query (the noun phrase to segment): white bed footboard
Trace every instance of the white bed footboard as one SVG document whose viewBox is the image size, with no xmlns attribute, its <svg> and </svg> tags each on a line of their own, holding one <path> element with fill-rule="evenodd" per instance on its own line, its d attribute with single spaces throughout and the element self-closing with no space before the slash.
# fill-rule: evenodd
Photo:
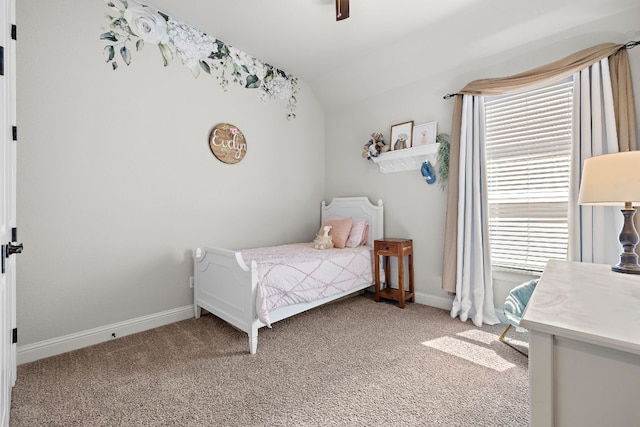
<svg viewBox="0 0 640 427">
<path fill-rule="evenodd" d="M 194 258 L 194 302 L 195 318 L 200 317 L 201 307 L 248 334 L 250 354 L 255 354 L 257 350 L 258 329 L 266 325 L 257 318 L 256 303 L 258 281 L 255 261 L 249 267 L 244 262 L 240 252 L 221 248 L 197 248 Z M 376 207 L 365 197 L 334 198 L 328 206 L 322 201 L 321 220 L 333 217 L 356 217 L 366 219 L 370 226 L 368 246 L 373 246 L 373 240 L 383 238 L 383 208 L 381 200 Z M 363 283 L 357 287 L 316 301 L 292 305 L 275 310 L 270 313 L 271 323 L 278 321 L 369 287 L 372 283 Z"/>
<path fill-rule="evenodd" d="M 242 259 L 240 252 L 217 248 L 198 248 L 195 255 L 194 266 L 194 301 L 195 317 L 199 318 L 201 307 L 248 334 L 252 345 L 250 347 L 251 353 L 255 353 L 252 347 L 257 347 L 257 320 L 255 303 L 257 288 L 257 280 L 255 272 L 255 264 L 253 269 L 247 266 Z M 251 333 L 255 327 L 255 333 Z"/>
</svg>

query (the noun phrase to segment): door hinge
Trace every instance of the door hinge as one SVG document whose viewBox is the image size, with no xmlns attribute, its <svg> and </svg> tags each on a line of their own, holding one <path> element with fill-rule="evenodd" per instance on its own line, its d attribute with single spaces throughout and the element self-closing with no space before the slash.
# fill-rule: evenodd
<svg viewBox="0 0 640 427">
<path fill-rule="evenodd" d="M 13 141 L 17 141 L 17 126 L 13 126 L 12 129 L 12 133 Z"/>
<path fill-rule="evenodd" d="M 15 24 L 12 24 L 11 31 L 11 37 L 13 40 L 17 40 L 17 28 Z"/>
<path fill-rule="evenodd" d="M 2 46 L 0 46 L 0 76 L 4 76 L 4 47 Z"/>
<path fill-rule="evenodd" d="M 12 344 L 16 344 L 18 341 L 18 332 L 17 328 L 13 328 L 12 331 Z"/>
</svg>

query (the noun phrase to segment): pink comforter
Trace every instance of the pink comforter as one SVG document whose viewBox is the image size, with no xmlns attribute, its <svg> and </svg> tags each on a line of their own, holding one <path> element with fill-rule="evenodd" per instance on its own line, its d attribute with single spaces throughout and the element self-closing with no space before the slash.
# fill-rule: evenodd
<svg viewBox="0 0 640 427">
<path fill-rule="evenodd" d="M 241 255 L 248 266 L 254 259 L 257 265 L 258 283 L 256 306 L 259 319 L 270 328 L 269 313 L 276 309 L 293 304 L 312 301 L 353 289 L 359 285 L 373 283 L 373 260 L 372 249 L 367 246 L 352 248 L 321 250 L 315 249 L 312 242 L 242 250 Z"/>
</svg>

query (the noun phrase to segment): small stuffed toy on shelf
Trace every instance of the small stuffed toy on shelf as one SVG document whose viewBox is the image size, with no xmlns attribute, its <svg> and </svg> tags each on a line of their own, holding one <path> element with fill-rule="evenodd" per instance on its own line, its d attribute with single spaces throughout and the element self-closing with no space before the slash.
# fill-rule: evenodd
<svg viewBox="0 0 640 427">
<path fill-rule="evenodd" d="M 371 138 L 364 146 L 362 157 L 368 160 L 374 157 L 378 157 L 382 153 L 389 151 L 390 147 L 385 141 L 382 133 L 378 132 L 371 133 Z"/>
<path fill-rule="evenodd" d="M 331 235 L 330 237 L 329 232 L 333 226 L 323 226 L 323 235 L 318 234 L 314 240 L 314 247 L 317 249 L 330 249 L 334 247 Z"/>
</svg>

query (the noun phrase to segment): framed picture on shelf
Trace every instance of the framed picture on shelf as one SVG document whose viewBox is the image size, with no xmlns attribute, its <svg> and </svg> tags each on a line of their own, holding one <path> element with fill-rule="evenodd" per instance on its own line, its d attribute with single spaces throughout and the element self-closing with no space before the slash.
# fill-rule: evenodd
<svg viewBox="0 0 640 427">
<path fill-rule="evenodd" d="M 391 126 L 390 139 L 389 143 L 390 143 L 391 150 L 396 150 L 408 148 L 412 146 L 413 125 L 414 121 L 410 121 L 402 123 Z"/>
<path fill-rule="evenodd" d="M 424 145 L 436 143 L 437 129 L 437 122 L 432 122 L 421 124 L 413 127 L 412 147 Z"/>
</svg>

